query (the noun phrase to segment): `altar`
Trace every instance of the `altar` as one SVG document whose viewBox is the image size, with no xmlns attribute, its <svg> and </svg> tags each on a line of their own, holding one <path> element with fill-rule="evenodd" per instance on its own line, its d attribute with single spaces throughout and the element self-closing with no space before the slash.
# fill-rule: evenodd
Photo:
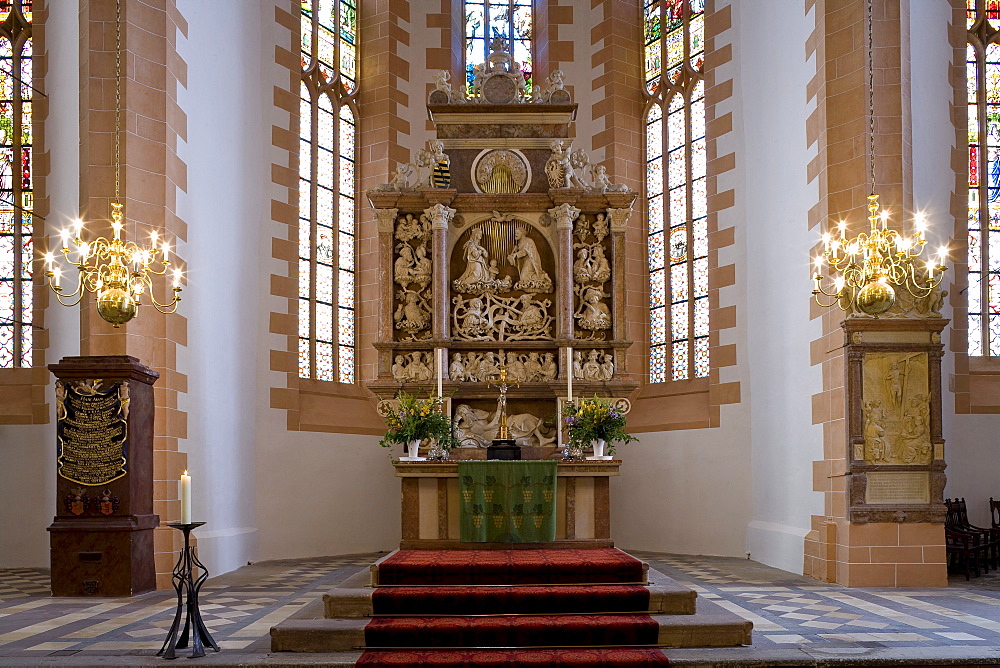
<svg viewBox="0 0 1000 668">
<path fill-rule="evenodd" d="M 401 479 L 401 549 L 466 549 L 537 547 L 534 543 L 502 544 L 464 542 L 460 541 L 460 499 L 458 461 L 401 462 L 395 461 L 395 476 Z M 555 541 L 543 544 L 547 547 L 580 548 L 613 547 L 610 535 L 610 477 L 620 475 L 621 460 L 601 461 L 559 461 L 556 483 L 556 524 Z"/>
</svg>

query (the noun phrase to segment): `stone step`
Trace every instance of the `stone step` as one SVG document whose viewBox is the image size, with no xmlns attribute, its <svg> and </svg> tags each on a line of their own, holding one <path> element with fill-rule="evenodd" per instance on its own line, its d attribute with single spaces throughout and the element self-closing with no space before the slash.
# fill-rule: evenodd
<svg viewBox="0 0 1000 668">
<path fill-rule="evenodd" d="M 324 595 L 324 613 L 326 618 L 352 618 L 369 617 L 373 615 L 372 595 L 374 590 L 366 573 L 360 572 L 346 580 Z M 649 612 L 654 613 L 678 615 L 689 615 L 695 613 L 697 592 L 650 568 L 647 573 L 649 584 Z M 593 612 L 606 612 L 599 609 Z"/>
<path fill-rule="evenodd" d="M 734 614 L 715 606 L 714 610 L 687 615 L 654 615 L 653 619 L 659 624 L 658 641 L 662 646 L 674 648 L 693 647 L 731 647 L 750 643 L 752 624 Z M 308 652 L 331 652 L 356 651 L 365 648 L 365 636 L 364 629 L 370 620 L 364 619 L 291 619 L 271 629 L 271 651 Z"/>
</svg>

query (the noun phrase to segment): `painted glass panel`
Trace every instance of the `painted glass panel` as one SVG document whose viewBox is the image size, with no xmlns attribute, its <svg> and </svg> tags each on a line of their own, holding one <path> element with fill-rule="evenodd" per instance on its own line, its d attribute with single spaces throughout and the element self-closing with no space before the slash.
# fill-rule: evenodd
<svg viewBox="0 0 1000 668">
<path fill-rule="evenodd" d="M 3 17 L 5 36 L 0 37 L 0 368 L 30 367 L 32 362 L 33 333 L 32 329 L 33 187 L 32 125 L 32 40 L 29 35 L 32 9 L 30 0 L 6 0 L 0 3 L 0 13 Z"/>
<path fill-rule="evenodd" d="M 353 105 L 357 91 L 358 21 L 356 0 L 302 0 L 301 20 L 302 86 L 300 110 L 299 201 L 299 373 L 301 377 L 354 383 L 354 305 L 355 301 L 354 266 L 356 219 L 355 203 L 356 177 L 355 162 L 357 134 Z"/>
<path fill-rule="evenodd" d="M 709 367 L 708 259 L 705 112 L 703 72 L 705 49 L 705 0 L 645 0 L 643 7 L 644 33 L 643 51 L 645 88 L 649 110 L 646 117 L 646 190 L 649 256 L 651 273 L 650 332 L 650 383 L 708 376 Z M 670 295 L 669 314 L 663 313 L 663 298 Z M 659 270 L 666 262 L 668 270 Z"/>
<path fill-rule="evenodd" d="M 471 93 L 476 67 L 487 61 L 492 41 L 498 38 L 503 39 L 506 46 L 524 76 L 527 92 L 531 92 L 533 65 L 533 10 L 531 0 L 466 0 L 464 4 L 465 14 L 465 66 L 468 89 Z"/>
</svg>

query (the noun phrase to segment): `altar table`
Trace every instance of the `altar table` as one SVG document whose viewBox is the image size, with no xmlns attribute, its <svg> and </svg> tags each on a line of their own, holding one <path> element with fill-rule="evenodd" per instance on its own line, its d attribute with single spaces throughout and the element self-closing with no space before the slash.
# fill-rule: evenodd
<svg viewBox="0 0 1000 668">
<path fill-rule="evenodd" d="M 621 460 L 559 462 L 556 489 L 556 541 L 537 544 L 532 543 L 504 544 L 460 542 L 458 463 L 454 461 L 393 462 L 396 476 L 401 478 L 401 549 L 466 549 L 535 547 L 539 546 L 577 548 L 614 547 L 610 535 L 610 476 L 620 476 Z"/>
</svg>

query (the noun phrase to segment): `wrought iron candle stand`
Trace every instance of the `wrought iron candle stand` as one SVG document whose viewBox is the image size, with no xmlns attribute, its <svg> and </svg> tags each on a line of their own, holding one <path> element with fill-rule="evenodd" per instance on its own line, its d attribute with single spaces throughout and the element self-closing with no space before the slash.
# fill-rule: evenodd
<svg viewBox="0 0 1000 668">
<path fill-rule="evenodd" d="M 170 527 L 182 531 L 184 536 L 184 546 L 173 570 L 172 581 L 178 597 L 176 614 L 165 641 L 157 655 L 167 659 L 176 659 L 176 649 L 187 649 L 189 640 L 192 648 L 191 658 L 195 658 L 205 656 L 205 644 L 209 645 L 217 652 L 221 650 L 205 626 L 200 613 L 198 602 L 198 593 L 203 583 L 208 578 L 208 571 L 198 558 L 190 544 L 190 533 L 205 522 L 194 523 L 167 523 Z M 183 630 L 180 630 L 180 619 L 186 613 Z M 196 566 L 201 574 L 195 579 L 193 573 Z"/>
</svg>

